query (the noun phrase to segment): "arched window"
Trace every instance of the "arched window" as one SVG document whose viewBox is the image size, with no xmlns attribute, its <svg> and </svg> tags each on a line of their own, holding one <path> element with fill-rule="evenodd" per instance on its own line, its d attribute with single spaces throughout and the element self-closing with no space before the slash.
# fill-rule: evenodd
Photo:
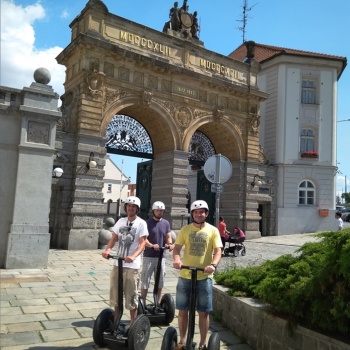
<svg viewBox="0 0 350 350">
<path fill-rule="evenodd" d="M 299 188 L 299 205 L 314 205 L 315 203 L 315 187 L 311 181 L 305 180 L 300 183 Z"/>
<path fill-rule="evenodd" d="M 315 148 L 315 134 L 314 130 L 305 128 L 301 130 L 300 141 L 300 152 L 312 152 L 317 151 Z"/>
</svg>

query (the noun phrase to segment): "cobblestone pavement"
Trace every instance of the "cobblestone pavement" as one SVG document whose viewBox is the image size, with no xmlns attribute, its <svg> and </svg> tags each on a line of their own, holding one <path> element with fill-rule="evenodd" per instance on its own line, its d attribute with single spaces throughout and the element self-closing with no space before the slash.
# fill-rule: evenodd
<svg viewBox="0 0 350 350">
<path fill-rule="evenodd" d="M 1 274 L 0 342 L 2 350 L 45 349 L 53 350 L 58 349 L 98 349 L 92 339 L 92 329 L 95 318 L 105 308 L 109 307 L 108 302 L 109 275 L 113 261 L 102 259 L 100 250 L 88 251 L 76 251 L 50 250 L 49 257 L 49 265 L 47 269 L 32 269 L 0 270 Z M 224 270 L 234 265 L 241 266 L 246 266 L 260 263 L 267 259 L 271 259 L 286 253 L 292 253 L 300 246 L 309 240 L 315 240 L 312 235 L 299 235 L 265 237 L 245 242 L 247 256 L 223 257 L 219 266 L 219 270 Z M 252 349 L 240 339 L 221 325 L 211 321 L 211 331 L 218 331 L 221 341 L 221 349 L 247 350 Z M 164 293 L 171 293 L 175 300 L 175 289 L 178 272 L 172 268 L 172 260 L 168 253 L 167 270 Z M 152 326 L 150 338 L 146 350 L 160 349 L 163 335 L 167 327 Z M 177 315 L 171 325 L 177 328 Z M 196 326 L 195 339 L 198 343 L 198 326 Z M 128 319 L 129 313 L 125 312 L 123 319 Z M 150 298 L 153 287 L 150 287 Z"/>
</svg>

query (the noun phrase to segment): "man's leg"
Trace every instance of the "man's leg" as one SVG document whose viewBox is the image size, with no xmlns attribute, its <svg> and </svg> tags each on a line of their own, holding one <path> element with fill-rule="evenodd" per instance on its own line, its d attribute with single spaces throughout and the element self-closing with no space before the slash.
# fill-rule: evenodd
<svg viewBox="0 0 350 350">
<path fill-rule="evenodd" d="M 136 309 L 130 310 L 130 326 L 132 325 L 134 321 L 137 316 L 137 310 L 138 312 L 137 307 Z"/>
<path fill-rule="evenodd" d="M 206 340 L 209 328 L 210 319 L 209 317 L 209 313 L 203 312 L 198 311 L 199 319 L 200 340 L 200 346 L 205 345 L 206 345 Z"/>
<path fill-rule="evenodd" d="M 188 311 L 186 310 L 179 310 L 178 313 L 178 324 L 180 336 L 180 341 L 178 342 L 185 344 L 186 342 L 186 337 L 188 325 Z"/>
<path fill-rule="evenodd" d="M 160 305 L 162 294 L 162 288 L 158 288 L 158 302 Z"/>
<path fill-rule="evenodd" d="M 144 301 L 145 305 L 146 304 L 146 300 L 148 292 L 148 289 L 141 289 L 141 296 Z"/>
</svg>

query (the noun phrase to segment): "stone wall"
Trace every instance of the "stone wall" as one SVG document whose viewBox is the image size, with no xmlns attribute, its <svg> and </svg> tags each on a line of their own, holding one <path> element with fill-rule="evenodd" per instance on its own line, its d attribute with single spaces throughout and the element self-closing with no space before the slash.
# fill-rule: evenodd
<svg viewBox="0 0 350 350">
<path fill-rule="evenodd" d="M 244 339 L 253 349 L 260 350 L 327 350 L 350 350 L 350 345 L 324 335 L 299 326 L 292 328 L 288 322 L 284 320 L 274 316 L 267 312 L 267 306 L 256 300 L 249 298 L 244 298 L 232 297 L 227 294 L 227 288 L 215 284 L 213 294 L 213 306 L 216 314 L 221 317 L 221 322 L 238 336 Z"/>
</svg>

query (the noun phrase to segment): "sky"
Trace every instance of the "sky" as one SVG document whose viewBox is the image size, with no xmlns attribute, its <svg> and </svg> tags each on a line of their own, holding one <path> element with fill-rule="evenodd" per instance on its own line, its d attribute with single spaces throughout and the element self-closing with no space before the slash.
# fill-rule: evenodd
<svg viewBox="0 0 350 350">
<path fill-rule="evenodd" d="M 49 69 L 51 76 L 50 84 L 59 95 L 63 94 L 65 67 L 58 65 L 55 58 L 70 42 L 70 30 L 69 25 L 85 6 L 89 0 L 0 0 L 1 11 L 0 85 L 21 89 L 34 81 L 33 76 L 35 69 L 42 67 Z M 350 0 L 247 0 L 247 16 L 245 40 L 252 40 L 258 43 L 345 57 L 350 58 L 350 28 L 349 24 Z M 197 11 L 200 22 L 200 38 L 206 49 L 217 52 L 223 55 L 228 55 L 243 42 L 242 20 L 244 0 L 188 0 L 189 12 Z M 337 185 L 337 195 L 350 190 L 350 120 L 350 66 L 347 66 L 338 83 L 338 107 L 337 160 L 338 164 Z M 103 0 L 109 12 L 160 31 L 168 18 L 169 10 L 173 4 L 174 0 Z M 141 159 L 124 157 L 123 173 L 131 178 L 132 182 L 136 181 L 136 164 Z M 120 169 L 122 158 L 118 156 L 111 156 Z"/>
</svg>

